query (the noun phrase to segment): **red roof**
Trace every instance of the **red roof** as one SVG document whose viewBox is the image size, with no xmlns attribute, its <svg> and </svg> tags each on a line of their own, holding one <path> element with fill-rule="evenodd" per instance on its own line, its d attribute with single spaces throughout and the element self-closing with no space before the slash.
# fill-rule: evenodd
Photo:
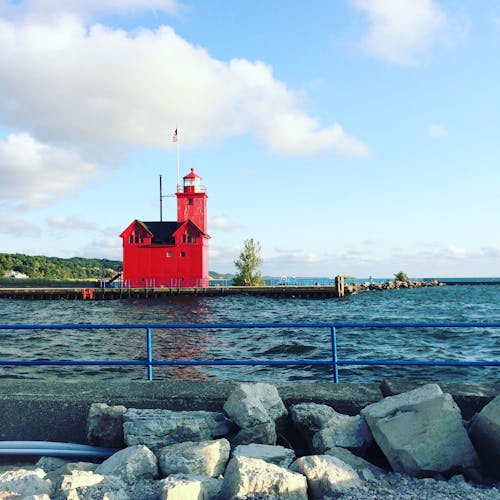
<svg viewBox="0 0 500 500">
<path fill-rule="evenodd" d="M 184 179 L 197 178 L 201 179 L 201 177 L 194 172 L 194 168 L 191 168 L 191 172 L 182 178 Z"/>
</svg>

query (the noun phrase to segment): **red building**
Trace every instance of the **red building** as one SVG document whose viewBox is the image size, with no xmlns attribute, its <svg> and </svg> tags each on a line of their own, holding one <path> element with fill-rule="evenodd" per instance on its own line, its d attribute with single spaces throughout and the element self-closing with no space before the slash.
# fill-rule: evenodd
<svg viewBox="0 0 500 500">
<path fill-rule="evenodd" d="M 207 194 L 201 183 L 201 179 L 193 170 L 183 178 L 183 190 L 176 193 L 177 201 L 177 222 L 148 222 L 135 220 L 119 235 L 123 240 L 123 282 L 125 287 L 203 287 L 208 286 L 209 275 L 208 262 L 207 205 Z"/>
</svg>

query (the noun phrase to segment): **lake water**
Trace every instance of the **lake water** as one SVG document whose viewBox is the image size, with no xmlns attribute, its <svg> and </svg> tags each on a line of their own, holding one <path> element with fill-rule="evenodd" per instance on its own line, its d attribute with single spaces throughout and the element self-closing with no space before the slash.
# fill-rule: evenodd
<svg viewBox="0 0 500 500">
<path fill-rule="evenodd" d="M 130 301 L 21 301 L 0 299 L 0 324 L 151 323 L 234 323 L 333 322 L 500 321 L 500 285 L 486 286 L 455 286 L 364 292 L 341 299 L 294 299 L 239 296 L 211 297 L 175 297 L 159 301 L 144 300 Z M 329 329 L 274 328 L 269 330 L 233 329 L 153 330 L 154 359 L 327 359 L 331 357 Z M 455 329 L 445 328 L 393 330 L 339 329 L 337 333 L 339 359 L 409 359 L 500 360 L 500 328 Z M 0 331 L 0 356 L 1 360 L 58 359 L 145 359 L 145 330 L 39 330 L 35 331 Z M 279 382 L 298 380 L 307 381 L 331 381 L 332 369 L 326 366 L 270 367 L 191 366 L 187 367 L 154 367 L 154 379 L 221 380 L 245 380 Z M 456 368 L 452 367 L 358 367 L 339 367 L 340 382 L 377 381 L 387 378 L 418 378 L 428 380 L 499 381 L 499 367 Z M 145 379 L 146 368 L 140 367 L 9 367 L 0 367 L 0 378 L 50 379 L 63 377 L 74 380 L 91 377 L 97 381 L 114 378 Z"/>
</svg>

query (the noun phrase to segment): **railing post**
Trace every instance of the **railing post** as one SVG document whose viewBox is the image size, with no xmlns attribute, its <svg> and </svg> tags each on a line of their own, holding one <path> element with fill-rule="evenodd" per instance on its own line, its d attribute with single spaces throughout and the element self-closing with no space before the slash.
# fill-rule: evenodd
<svg viewBox="0 0 500 500">
<path fill-rule="evenodd" d="M 338 383 L 338 374 L 337 357 L 336 336 L 336 330 L 335 326 L 331 326 L 331 339 L 332 357 L 333 379 L 333 383 Z"/>
<path fill-rule="evenodd" d="M 153 379 L 152 364 L 152 333 L 151 328 L 148 327 L 146 330 L 147 330 L 146 338 L 147 350 L 147 359 L 148 363 L 147 368 L 147 377 L 148 381 L 152 381 Z"/>
</svg>

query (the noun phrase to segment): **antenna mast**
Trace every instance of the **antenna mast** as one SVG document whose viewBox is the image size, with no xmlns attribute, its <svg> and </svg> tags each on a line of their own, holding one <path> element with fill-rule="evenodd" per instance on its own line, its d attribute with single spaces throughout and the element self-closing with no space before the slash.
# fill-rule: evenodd
<svg viewBox="0 0 500 500">
<path fill-rule="evenodd" d="M 162 175 L 159 175 L 159 179 L 160 195 L 160 222 L 162 222 L 162 208 L 163 200 L 162 202 L 163 197 L 162 192 Z"/>
</svg>

